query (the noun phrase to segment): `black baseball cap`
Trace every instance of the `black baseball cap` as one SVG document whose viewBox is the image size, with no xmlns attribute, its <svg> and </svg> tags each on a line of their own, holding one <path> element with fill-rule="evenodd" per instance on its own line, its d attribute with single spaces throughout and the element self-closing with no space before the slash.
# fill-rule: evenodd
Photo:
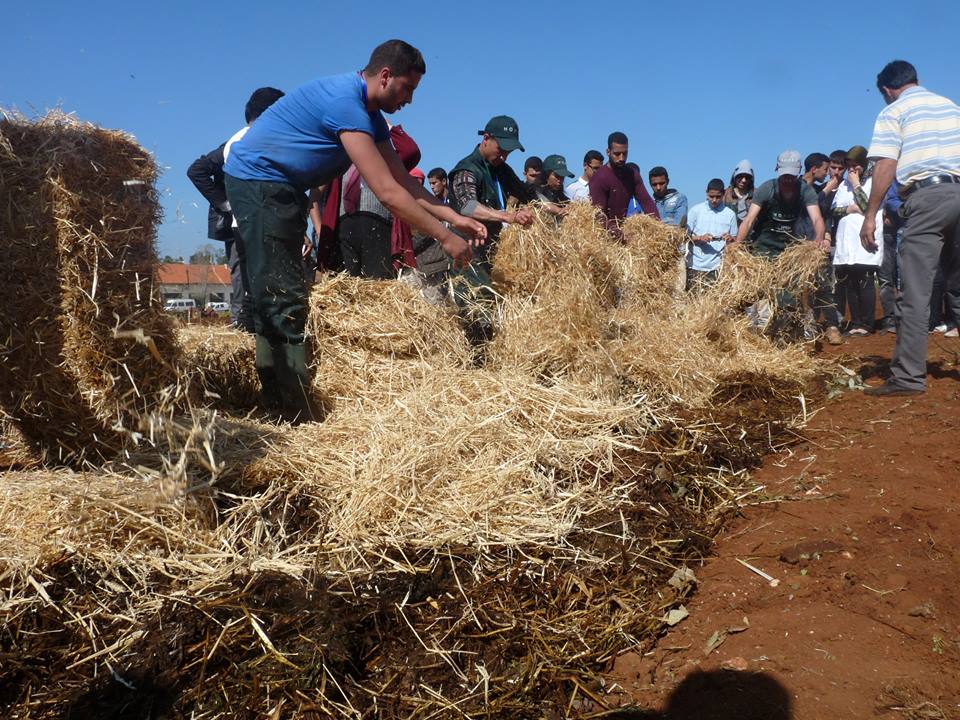
<svg viewBox="0 0 960 720">
<path fill-rule="evenodd" d="M 554 154 L 546 157 L 543 161 L 543 169 L 545 178 L 551 172 L 555 173 L 558 177 L 574 178 L 574 174 L 568 169 L 564 156 Z"/>
<path fill-rule="evenodd" d="M 497 139 L 500 146 L 504 151 L 509 152 L 519 149 L 522 152 L 526 152 L 519 140 L 519 131 L 517 123 L 511 116 L 501 115 L 492 118 L 486 125 L 484 129 L 478 132 L 479 135 L 488 134 Z"/>
</svg>

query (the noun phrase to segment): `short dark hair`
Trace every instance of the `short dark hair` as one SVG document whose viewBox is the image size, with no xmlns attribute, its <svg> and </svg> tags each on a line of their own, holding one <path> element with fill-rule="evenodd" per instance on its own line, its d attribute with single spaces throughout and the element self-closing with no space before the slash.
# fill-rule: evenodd
<svg viewBox="0 0 960 720">
<path fill-rule="evenodd" d="M 640 173 L 640 169 L 636 162 L 626 162 L 625 167 L 630 169 L 634 171 L 634 172 L 638 174 Z"/>
<path fill-rule="evenodd" d="M 623 132 L 617 131 L 610 134 L 608 137 L 607 149 L 611 148 L 613 144 L 621 144 L 628 145 L 628 138 Z"/>
<path fill-rule="evenodd" d="M 881 90 L 885 87 L 893 89 L 898 89 L 908 84 L 914 84 L 918 83 L 917 72 L 913 65 L 906 61 L 900 60 L 894 60 L 886 65 L 877 76 L 877 87 Z"/>
<path fill-rule="evenodd" d="M 429 180 L 430 179 L 436 178 L 440 180 L 447 180 L 447 173 L 442 167 L 437 167 L 430 170 L 427 176 Z"/>
<path fill-rule="evenodd" d="M 708 183 L 707 187 L 707 191 L 719 190 L 721 192 L 725 190 L 725 185 L 722 179 L 716 178 L 712 178 Z"/>
<path fill-rule="evenodd" d="M 525 173 L 532 168 L 541 173 L 543 169 L 543 164 L 541 158 L 537 156 L 531 156 L 526 159 L 524 166 L 524 173 Z"/>
<path fill-rule="evenodd" d="M 583 161 L 583 165 L 589 165 L 593 160 L 598 160 L 602 163 L 604 159 L 602 155 L 599 151 L 595 150 L 589 150 L 585 155 Z"/>
<path fill-rule="evenodd" d="M 665 176 L 669 182 L 669 176 L 667 171 L 665 167 L 661 166 L 655 166 L 650 170 L 648 174 L 648 178 L 652 180 L 652 178 L 657 177 Z"/>
<path fill-rule="evenodd" d="M 830 158 L 823 153 L 815 152 L 807 156 L 804 161 L 804 171 L 808 172 L 813 169 L 821 166 L 824 162 L 829 162 Z"/>
<path fill-rule="evenodd" d="M 280 98 L 284 96 L 284 92 L 272 87 L 262 87 L 255 90 L 251 95 L 245 106 L 245 120 L 248 125 L 256 119 L 269 107 Z"/>
<path fill-rule="evenodd" d="M 842 165 L 845 164 L 847 154 L 847 150 L 838 149 L 830 153 L 829 160 L 831 162 L 838 163 Z"/>
<path fill-rule="evenodd" d="M 399 76 L 407 75 L 414 71 L 422 75 L 426 73 L 425 61 L 420 51 L 405 41 L 397 39 L 391 39 L 377 46 L 372 52 L 368 63 L 362 72 L 369 77 L 375 75 L 385 68 L 389 69 L 392 75 Z"/>
</svg>

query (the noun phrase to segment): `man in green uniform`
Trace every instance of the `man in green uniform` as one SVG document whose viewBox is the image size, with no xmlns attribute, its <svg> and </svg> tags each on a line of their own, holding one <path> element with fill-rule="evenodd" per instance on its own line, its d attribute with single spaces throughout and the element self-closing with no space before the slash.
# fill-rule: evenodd
<svg viewBox="0 0 960 720">
<path fill-rule="evenodd" d="M 473 262 L 469 268 L 453 273 L 455 288 L 455 298 L 463 314 L 467 314 L 467 328 L 472 340 L 478 342 L 489 338 L 492 330 L 492 318 L 484 311 L 492 297 L 490 275 L 492 258 L 504 223 L 515 223 L 525 226 L 533 222 L 533 213 L 530 209 L 506 210 L 508 197 L 515 197 L 521 204 L 533 201 L 532 191 L 506 163 L 507 156 L 515 150 L 524 151 L 520 142 L 517 122 L 509 116 L 501 115 L 491 119 L 479 133 L 483 138 L 470 154 L 459 162 L 449 174 L 449 206 L 459 214 L 482 223 L 486 227 L 487 244 L 476 249 Z"/>
</svg>

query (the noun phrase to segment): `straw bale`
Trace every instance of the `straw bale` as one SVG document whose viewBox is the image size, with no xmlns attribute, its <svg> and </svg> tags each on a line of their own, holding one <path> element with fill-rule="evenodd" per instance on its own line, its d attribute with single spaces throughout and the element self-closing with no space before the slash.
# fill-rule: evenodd
<svg viewBox="0 0 960 720">
<path fill-rule="evenodd" d="M 40 464 L 41 459 L 37 451 L 30 443 L 20 430 L 16 422 L 11 418 L 0 407 L 0 470 L 17 469 L 28 469 Z"/>
<path fill-rule="evenodd" d="M 68 550 L 74 553 L 124 552 L 128 560 L 138 554 L 166 553 L 169 549 L 162 525 L 167 525 L 169 531 L 188 532 L 198 541 L 208 520 L 193 496 L 185 496 L 170 486 L 165 487 L 150 478 L 99 471 L 79 473 L 64 469 L 5 472 L 0 487 L 0 545 L 5 549 L 0 559 L 1 573 L 28 572 Z M 143 524 L 144 517 L 152 517 L 157 525 Z"/>
<path fill-rule="evenodd" d="M 623 246 L 613 240 L 599 221 L 596 210 L 590 204 L 580 203 L 572 206 L 563 222 L 558 226 L 552 217 L 544 213 L 537 213 L 532 227 L 508 226 L 498 242 L 493 279 L 499 291 L 504 294 L 537 295 L 545 278 L 567 278 L 571 273 L 589 278 L 604 302 L 611 305 L 614 300 L 614 286 L 619 278 L 616 273 L 618 251 Z"/>
<path fill-rule="evenodd" d="M 605 343 L 611 330 L 609 313 L 595 285 L 584 274 L 570 273 L 560 277 L 550 276 L 541 280 L 534 295 L 510 294 L 500 303 L 497 321 L 497 333 L 486 352 L 486 362 L 489 367 L 525 368 L 530 374 L 551 377 L 568 376 L 601 383 L 609 375 L 611 362 L 608 357 Z"/>
<path fill-rule="evenodd" d="M 683 259 L 686 236 L 685 231 L 677 227 L 667 225 L 651 217 L 639 214 L 627 218 L 623 224 L 624 250 L 617 257 L 622 291 L 621 307 L 639 312 L 648 312 L 672 305 L 675 300 L 683 298 L 677 289 L 682 288 Z"/>
<path fill-rule="evenodd" d="M 723 280 L 710 287 L 706 292 L 713 304 L 727 308 L 737 308 L 764 299 L 775 303 L 778 291 L 789 289 L 796 293 L 800 293 L 809 287 L 826 258 L 825 253 L 811 242 L 798 242 L 790 245 L 773 261 L 752 254 L 743 246 L 738 244 L 730 245 L 725 251 L 722 269 Z"/>
<path fill-rule="evenodd" d="M 177 329 L 177 338 L 181 351 L 179 359 L 181 375 L 188 377 L 201 389 L 204 396 L 203 401 L 219 408 L 241 414 L 255 406 L 260 390 L 260 386 L 255 367 L 255 343 L 252 335 L 229 328 L 192 325 L 187 325 Z"/>
<path fill-rule="evenodd" d="M 649 316 L 635 315 L 625 326 L 623 336 L 609 351 L 620 360 L 619 373 L 644 391 L 671 398 L 676 405 L 693 408 L 704 408 L 724 376 L 744 372 L 803 385 L 824 371 L 821 364 L 804 349 L 793 345 L 779 346 L 770 339 L 757 333 L 742 314 L 718 314 L 709 292 L 677 306 L 673 312 Z"/>
<path fill-rule="evenodd" d="M 172 365 L 174 342 L 170 325 L 162 310 L 154 280 L 156 261 L 154 244 L 159 208 L 152 188 L 158 172 L 154 160 L 130 136 L 83 123 L 55 111 L 33 122 L 7 115 L 0 122 L 0 213 L 6 252 L 0 272 L 0 302 L 5 306 L 0 328 L 4 349 L 0 372 L 0 402 L 25 436 L 42 447 L 49 460 L 76 462 L 85 455 L 109 455 L 119 443 L 113 426 L 131 423 L 136 414 L 152 407 L 161 389 L 175 381 Z"/>
</svg>

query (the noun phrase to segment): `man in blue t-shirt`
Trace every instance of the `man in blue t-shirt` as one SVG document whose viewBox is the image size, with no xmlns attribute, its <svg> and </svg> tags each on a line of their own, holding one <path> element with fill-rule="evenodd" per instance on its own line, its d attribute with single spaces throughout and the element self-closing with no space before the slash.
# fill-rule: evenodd
<svg viewBox="0 0 960 720">
<path fill-rule="evenodd" d="M 227 194 L 245 244 L 256 331 L 256 365 L 264 403 L 294 421 L 312 420 L 316 414 L 310 404 L 310 378 L 304 334 L 307 311 L 307 296 L 301 265 L 301 249 L 307 226 L 307 189 L 327 184 L 354 164 L 369 188 L 396 217 L 437 240 L 458 267 L 471 260 L 470 241 L 482 243 L 487 235 L 484 226 L 442 204 L 408 174 L 392 145 L 383 112 L 393 113 L 410 103 L 426 67 L 420 51 L 402 40 L 390 40 L 375 48 L 364 71 L 317 79 L 294 90 L 269 108 L 232 148 L 224 169 Z"/>
</svg>

